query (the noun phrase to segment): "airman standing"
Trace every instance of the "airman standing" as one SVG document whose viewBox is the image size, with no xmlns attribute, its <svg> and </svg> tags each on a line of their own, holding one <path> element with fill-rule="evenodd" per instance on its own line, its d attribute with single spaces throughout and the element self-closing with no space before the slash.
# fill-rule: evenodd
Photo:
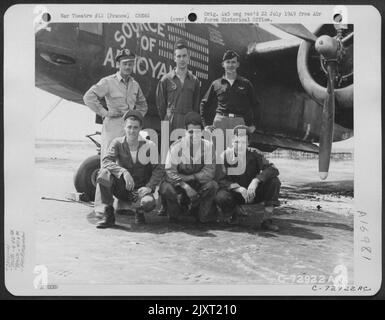
<svg viewBox="0 0 385 320">
<path fill-rule="evenodd" d="M 202 100 L 200 106 L 200 111 L 204 127 L 211 129 L 214 128 L 221 128 L 225 134 L 227 129 L 232 129 L 238 125 L 247 125 L 252 133 L 255 129 L 255 113 L 258 103 L 253 86 L 249 80 L 237 74 L 237 70 L 240 64 L 239 60 L 239 56 L 234 50 L 229 50 L 224 53 L 222 64 L 225 72 L 223 76 L 212 83 Z M 215 108 L 216 113 L 214 119 L 211 119 L 212 108 Z"/>
<path fill-rule="evenodd" d="M 159 113 L 160 119 L 170 121 L 170 132 L 177 128 L 184 128 L 184 119 L 186 114 L 193 111 L 199 112 L 200 90 L 200 80 L 188 70 L 189 56 L 187 45 L 184 41 L 180 40 L 174 44 L 174 60 L 177 66 L 173 70 L 163 76 L 158 84 L 156 92 L 156 101 Z"/>
</svg>

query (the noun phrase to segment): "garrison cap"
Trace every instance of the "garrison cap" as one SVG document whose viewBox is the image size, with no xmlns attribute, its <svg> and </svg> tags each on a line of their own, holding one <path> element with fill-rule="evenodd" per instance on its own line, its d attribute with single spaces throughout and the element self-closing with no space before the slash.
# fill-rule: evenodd
<svg viewBox="0 0 385 320">
<path fill-rule="evenodd" d="M 202 128 L 202 123 L 200 114 L 192 111 L 192 112 L 187 113 L 185 116 L 185 121 L 184 119 L 185 125 L 186 128 L 189 124 L 200 125 Z"/>
<path fill-rule="evenodd" d="M 228 50 L 224 53 L 222 61 L 228 60 L 230 59 L 234 59 L 232 58 L 237 57 L 238 61 L 239 60 L 239 56 L 235 51 L 231 50 Z"/>
<path fill-rule="evenodd" d="M 239 130 L 245 130 L 246 135 L 248 136 L 252 133 L 251 132 L 248 126 L 243 125 L 239 125 L 235 127 L 234 127 L 233 131 L 234 135 L 238 135 L 239 134 Z"/>
<path fill-rule="evenodd" d="M 119 61 L 124 59 L 125 60 L 135 60 L 135 54 L 133 53 L 128 49 L 117 50 L 117 54 L 115 58 L 116 62 L 120 62 Z"/>
<path fill-rule="evenodd" d="M 176 49 L 187 48 L 188 48 L 187 42 L 182 39 L 178 39 L 174 44 L 174 52 Z"/>
<path fill-rule="evenodd" d="M 135 117 L 139 122 L 140 120 L 141 125 L 143 124 L 144 118 L 141 112 L 137 110 L 130 110 L 126 112 L 123 117 L 124 121 L 128 118 L 131 117 Z"/>
</svg>

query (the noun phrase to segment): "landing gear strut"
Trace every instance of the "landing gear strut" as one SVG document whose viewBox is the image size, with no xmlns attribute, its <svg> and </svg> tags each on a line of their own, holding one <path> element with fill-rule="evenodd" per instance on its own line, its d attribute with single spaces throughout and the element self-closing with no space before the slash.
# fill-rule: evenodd
<svg viewBox="0 0 385 320">
<path fill-rule="evenodd" d="M 74 184 L 76 191 L 80 193 L 84 193 L 89 200 L 92 202 L 95 196 L 96 184 L 96 180 L 98 173 L 100 169 L 100 143 L 92 138 L 93 136 L 100 135 L 100 132 L 96 132 L 96 133 L 85 136 L 88 138 L 96 145 L 97 149 L 97 155 L 90 156 L 81 163 L 74 176 Z"/>
</svg>

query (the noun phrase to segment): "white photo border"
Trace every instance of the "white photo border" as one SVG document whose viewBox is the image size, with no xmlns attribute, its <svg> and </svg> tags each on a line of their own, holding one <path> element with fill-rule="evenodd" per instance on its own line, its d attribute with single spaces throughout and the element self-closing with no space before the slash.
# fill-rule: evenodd
<svg viewBox="0 0 385 320">
<path fill-rule="evenodd" d="M 36 290 L 33 285 L 35 275 L 34 241 L 35 237 L 33 209 L 38 201 L 34 184 L 25 182 L 35 181 L 35 129 L 33 120 L 36 106 L 33 102 L 35 93 L 35 56 L 34 25 L 44 9 L 51 14 L 52 22 L 95 22 L 95 19 L 63 18 L 65 14 L 70 14 L 75 11 L 93 14 L 100 12 L 130 12 L 130 22 L 172 23 L 169 17 L 185 17 L 192 12 L 196 13 L 198 18 L 195 23 L 204 23 L 202 16 L 205 11 L 235 10 L 240 11 L 259 10 L 263 9 L 269 11 L 285 8 L 323 12 L 319 17 L 274 17 L 270 23 L 333 23 L 333 15 L 336 9 L 335 5 L 308 5 L 304 6 L 286 5 L 219 5 L 167 5 L 167 10 L 161 5 L 14 5 L 7 10 L 4 16 L 4 152 L 5 218 L 4 229 L 6 246 L 10 230 L 21 230 L 25 235 L 25 264 L 23 272 L 5 272 L 5 281 L 7 289 L 14 295 L 99 295 L 164 296 L 176 295 L 189 296 L 225 295 L 234 296 L 243 295 L 373 295 L 380 289 L 382 277 L 382 184 L 381 103 L 381 15 L 374 6 L 348 5 L 341 7 L 349 14 L 347 23 L 354 24 L 354 129 L 355 133 L 354 160 L 354 197 L 356 209 L 361 213 L 354 217 L 354 282 L 356 286 L 364 286 L 371 289 L 365 292 L 332 292 L 322 289 L 315 291 L 311 285 L 302 286 L 298 285 L 191 285 L 187 286 L 175 285 L 114 285 L 62 286 L 56 290 Z M 135 17 L 135 13 L 150 13 L 150 21 Z M 100 22 L 126 22 L 120 20 L 114 21 L 105 20 Z M 21 189 L 23 193 L 23 201 L 19 200 Z M 371 243 L 364 242 L 366 236 Z M 366 29 L 370 23 L 370 32 Z"/>
</svg>

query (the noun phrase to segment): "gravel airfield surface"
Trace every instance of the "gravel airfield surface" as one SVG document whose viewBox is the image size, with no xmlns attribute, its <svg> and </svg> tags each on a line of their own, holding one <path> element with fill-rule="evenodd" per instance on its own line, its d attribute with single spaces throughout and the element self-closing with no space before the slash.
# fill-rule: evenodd
<svg viewBox="0 0 385 320">
<path fill-rule="evenodd" d="M 165 217 L 158 217 L 153 211 L 146 216 L 147 224 L 143 226 L 135 226 L 133 216 L 118 216 L 116 228 L 100 230 L 95 228 L 96 220 L 91 206 L 87 204 L 45 200 L 41 198 L 65 199 L 66 194 L 74 192 L 73 177 L 78 165 L 87 157 L 95 154 L 95 147 L 89 142 L 36 141 L 36 173 L 39 178 L 36 197 L 40 199 L 35 212 L 36 238 L 36 263 L 47 266 L 50 283 L 60 284 L 173 284 L 178 285 L 201 284 L 238 285 L 267 284 L 301 284 L 312 276 L 323 280 L 335 275 L 335 268 L 341 264 L 347 268 L 349 281 L 353 280 L 353 220 L 355 214 L 353 192 L 353 161 L 332 161 L 328 181 L 319 181 L 317 170 L 317 160 L 269 159 L 278 167 L 282 184 L 281 197 L 282 204 L 275 212 L 275 220 L 280 229 L 278 233 L 269 232 L 243 225 L 228 225 L 223 222 L 210 226 L 197 225 L 188 217 L 184 217 L 181 223 L 171 225 Z M 261 216 L 263 208 L 256 205 L 253 209 L 245 209 L 249 215 Z"/>
</svg>

